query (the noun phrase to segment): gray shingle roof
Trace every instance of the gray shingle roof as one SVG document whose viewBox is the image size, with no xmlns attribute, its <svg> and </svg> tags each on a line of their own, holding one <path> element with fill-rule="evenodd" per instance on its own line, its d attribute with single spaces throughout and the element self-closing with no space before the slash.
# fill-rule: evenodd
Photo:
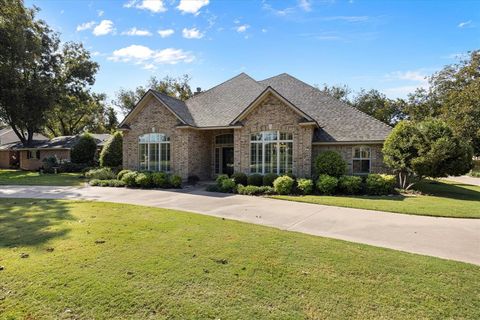
<svg viewBox="0 0 480 320">
<path fill-rule="evenodd" d="M 189 125 L 199 127 L 206 127 L 229 126 L 234 119 L 239 115 L 268 87 L 272 88 L 303 112 L 319 123 L 320 128 L 315 130 L 314 141 L 331 142 L 339 141 L 343 142 L 352 141 L 383 141 L 391 131 L 391 127 L 376 119 L 352 107 L 285 73 L 258 82 L 244 73 L 222 83 L 189 99 L 184 102 L 152 90 L 156 97 L 168 106 L 174 112 Z"/>
<path fill-rule="evenodd" d="M 50 140 L 33 140 L 31 146 L 28 148 L 43 149 L 70 149 L 76 144 L 80 137 L 80 134 L 75 136 L 61 136 L 53 138 Z M 95 140 L 98 146 L 103 146 L 104 144 L 111 136 L 110 134 L 91 134 Z M 17 149 L 26 149 L 20 141 L 1 146 L 5 148 L 0 148 L 0 150 Z"/>
</svg>

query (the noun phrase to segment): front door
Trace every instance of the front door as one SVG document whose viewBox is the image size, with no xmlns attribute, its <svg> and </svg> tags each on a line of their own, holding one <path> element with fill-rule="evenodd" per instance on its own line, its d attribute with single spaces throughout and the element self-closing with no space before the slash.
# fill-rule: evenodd
<svg viewBox="0 0 480 320">
<path fill-rule="evenodd" d="M 222 153 L 222 173 L 230 175 L 233 174 L 234 168 L 234 151 L 233 147 L 223 147 L 222 149 L 221 147 Z"/>
</svg>

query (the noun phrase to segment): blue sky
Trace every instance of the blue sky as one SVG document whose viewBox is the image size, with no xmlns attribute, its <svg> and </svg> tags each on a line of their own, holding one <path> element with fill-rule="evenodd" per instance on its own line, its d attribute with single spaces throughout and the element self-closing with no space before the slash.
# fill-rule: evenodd
<svg viewBox="0 0 480 320">
<path fill-rule="evenodd" d="M 258 1 L 173 0 L 58 1 L 25 1 L 29 7 L 34 4 L 41 8 L 40 17 L 46 20 L 55 30 L 60 32 L 62 41 L 81 41 L 93 54 L 93 58 L 101 65 L 94 90 L 107 93 L 111 99 L 119 88 L 132 88 L 144 84 L 150 76 L 178 76 L 186 73 L 192 76 L 192 88 L 199 87 L 206 89 L 243 72 L 259 80 L 284 72 L 289 73 L 310 84 L 346 84 L 354 90 L 376 88 L 392 97 L 403 97 L 416 87 L 427 85 L 423 77 L 438 70 L 443 66 L 457 61 L 459 56 L 471 50 L 480 49 L 480 1 L 408 1 L 322 0 Z"/>
</svg>

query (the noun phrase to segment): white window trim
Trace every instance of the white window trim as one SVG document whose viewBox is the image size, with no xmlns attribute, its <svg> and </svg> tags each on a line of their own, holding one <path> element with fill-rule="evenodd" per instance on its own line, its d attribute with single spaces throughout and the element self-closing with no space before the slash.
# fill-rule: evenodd
<svg viewBox="0 0 480 320">
<path fill-rule="evenodd" d="M 171 170 L 171 148 L 169 136 L 165 134 L 161 133 L 146 133 L 138 137 L 138 145 L 139 161 L 140 159 L 140 145 L 146 145 L 147 150 L 147 154 L 146 169 L 145 170 L 149 171 L 170 172 Z M 162 150 L 161 146 L 165 144 L 169 144 L 169 149 L 170 159 L 168 159 L 169 165 L 168 164 L 169 170 L 161 170 L 163 169 L 161 165 L 162 161 Z M 158 164 L 157 168 L 153 168 L 150 164 L 151 144 L 158 144 Z M 168 140 L 162 141 L 140 141 L 140 138 L 147 135 L 149 136 L 154 134 L 164 135 Z M 140 160 L 138 166 L 139 170 L 143 170 L 140 168 Z"/>
<path fill-rule="evenodd" d="M 355 175 L 366 175 L 371 173 L 372 155 L 372 148 L 368 146 L 362 145 L 360 146 L 356 146 L 352 147 L 352 165 L 351 163 L 352 169 L 352 174 Z M 355 173 L 354 171 L 354 167 L 353 162 L 356 160 L 369 160 L 369 168 L 367 173 L 361 172 Z M 368 149 L 369 158 L 358 157 L 355 157 L 355 150 L 356 148 L 360 148 L 360 155 L 361 153 L 361 149 Z"/>
<path fill-rule="evenodd" d="M 250 167 L 250 173 L 256 173 L 265 174 L 265 145 L 268 144 L 276 143 L 277 161 L 277 169 L 275 173 L 279 175 L 280 173 L 280 158 L 279 153 L 280 147 L 280 143 L 292 143 L 292 171 L 293 169 L 293 133 L 287 132 L 281 132 L 277 130 L 269 130 L 267 131 L 261 131 L 253 134 L 256 134 L 266 132 L 277 132 L 277 140 L 264 140 L 263 135 L 262 136 L 262 140 L 252 140 L 250 134 L 250 161 L 249 166 L 251 166 L 252 155 L 251 148 L 251 144 L 262 144 L 262 160 L 261 164 L 262 172 L 252 172 Z M 281 133 L 292 134 L 292 140 L 280 140 Z M 288 163 L 288 155 L 287 153 L 286 163 Z"/>
</svg>

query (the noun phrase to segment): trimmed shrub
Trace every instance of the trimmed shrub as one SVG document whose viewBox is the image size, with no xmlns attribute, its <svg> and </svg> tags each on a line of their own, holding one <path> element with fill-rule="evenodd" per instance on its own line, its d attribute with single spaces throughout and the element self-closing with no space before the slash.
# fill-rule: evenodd
<svg viewBox="0 0 480 320">
<path fill-rule="evenodd" d="M 356 194 L 360 192 L 362 188 L 362 178 L 358 176 L 343 176 L 339 178 L 338 183 L 338 187 L 341 193 L 346 194 Z"/>
<path fill-rule="evenodd" d="M 100 166 L 115 167 L 121 166 L 122 164 L 123 151 L 122 150 L 123 138 L 121 132 L 115 132 L 105 144 L 100 154 L 99 163 L 100 161 Z"/>
<path fill-rule="evenodd" d="M 218 186 L 220 191 L 223 192 L 229 193 L 234 192 L 236 185 L 234 179 L 226 178 L 228 179 L 222 179 L 219 186 Z"/>
<path fill-rule="evenodd" d="M 263 180 L 262 182 L 263 186 L 273 186 L 273 182 L 278 178 L 278 175 L 274 173 L 268 173 L 263 176 Z"/>
<path fill-rule="evenodd" d="M 97 145 L 94 138 L 89 134 L 85 132 L 79 139 L 76 143 L 71 150 L 71 162 L 75 163 L 84 164 L 88 164 L 90 165 L 94 163 L 94 159 L 97 148 Z"/>
<path fill-rule="evenodd" d="M 103 180 L 95 179 L 93 179 L 88 182 L 90 184 L 88 185 L 95 186 L 99 186 L 101 181 Z"/>
<path fill-rule="evenodd" d="M 337 187 L 338 181 L 338 179 L 334 177 L 327 175 L 320 175 L 318 179 L 316 184 L 318 191 L 322 194 L 329 195 L 334 194 L 335 191 Z"/>
<path fill-rule="evenodd" d="M 273 186 L 276 193 L 283 195 L 290 194 L 294 185 L 295 180 L 292 178 L 288 176 L 280 176 L 273 182 Z"/>
<path fill-rule="evenodd" d="M 300 193 L 304 195 L 312 194 L 314 188 L 314 184 L 312 180 L 311 179 L 301 178 L 297 180 L 297 189 L 299 192 Z"/>
<path fill-rule="evenodd" d="M 132 170 L 124 169 L 125 170 L 121 170 L 117 175 L 117 178 L 118 180 L 122 180 L 123 176 L 127 173 L 132 172 Z"/>
<path fill-rule="evenodd" d="M 54 167 L 58 167 L 59 166 L 59 162 L 57 157 L 55 156 L 52 156 L 45 158 L 42 160 L 43 166 L 43 172 L 46 173 L 55 173 L 55 171 Z"/>
<path fill-rule="evenodd" d="M 102 180 L 94 179 L 89 182 L 89 183 L 91 186 L 110 187 L 125 187 L 126 184 L 122 181 L 114 179 L 110 180 Z"/>
<path fill-rule="evenodd" d="M 135 171 L 132 171 L 125 173 L 122 177 L 121 181 L 125 182 L 126 186 L 131 187 L 135 187 L 136 185 L 136 181 L 135 183 L 136 178 L 139 173 Z"/>
<path fill-rule="evenodd" d="M 217 185 L 220 186 L 221 186 L 222 181 L 228 179 L 229 179 L 228 175 L 224 174 L 219 174 L 216 178 L 215 180 Z"/>
<path fill-rule="evenodd" d="M 241 184 L 239 184 L 237 188 L 237 193 L 244 195 L 270 195 L 275 193 L 274 188 L 269 186 L 259 186 L 249 185 L 245 186 Z"/>
<path fill-rule="evenodd" d="M 152 185 L 152 179 L 151 174 L 150 174 L 146 172 L 140 172 L 135 178 L 135 184 L 140 187 L 143 188 L 150 188 Z"/>
<path fill-rule="evenodd" d="M 384 195 L 393 193 L 396 184 L 396 180 L 395 176 L 391 175 L 377 174 L 369 174 L 366 179 L 366 190 L 368 194 L 375 195 Z"/>
<path fill-rule="evenodd" d="M 263 178 L 261 174 L 256 173 L 248 176 L 247 180 L 247 184 L 250 185 L 258 186 L 262 186 L 263 182 Z"/>
<path fill-rule="evenodd" d="M 181 188 L 182 184 L 182 178 L 180 176 L 176 175 L 171 175 L 169 178 L 169 183 L 172 188 Z"/>
<path fill-rule="evenodd" d="M 168 188 L 169 186 L 169 178 L 167 174 L 163 172 L 156 172 L 152 173 L 152 184 L 154 187 L 163 188 Z"/>
<path fill-rule="evenodd" d="M 105 167 L 103 168 L 92 169 L 85 173 L 85 177 L 89 179 L 109 180 L 117 178 L 110 168 L 106 167 Z"/>
<path fill-rule="evenodd" d="M 317 176 L 323 175 L 327 175 L 338 178 L 346 173 L 347 165 L 346 161 L 342 159 L 341 155 L 334 151 L 324 151 L 317 156 L 315 160 L 315 168 Z"/>
<path fill-rule="evenodd" d="M 238 184 L 247 185 L 248 181 L 248 178 L 246 174 L 241 172 L 237 172 L 237 173 L 232 174 L 231 178 L 233 178 L 236 184 Z"/>
</svg>

